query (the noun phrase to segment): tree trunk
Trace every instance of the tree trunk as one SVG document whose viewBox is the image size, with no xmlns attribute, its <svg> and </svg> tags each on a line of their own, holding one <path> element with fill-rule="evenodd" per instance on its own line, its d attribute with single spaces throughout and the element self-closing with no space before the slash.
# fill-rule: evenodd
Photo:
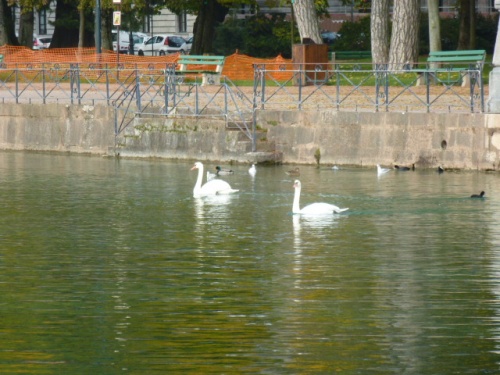
<svg viewBox="0 0 500 375">
<path fill-rule="evenodd" d="M 193 43 L 191 51 L 191 54 L 195 55 L 199 55 L 213 53 L 212 43 L 215 36 L 215 29 L 216 25 L 224 21 L 225 17 L 228 13 L 229 9 L 221 5 L 215 0 L 205 0 L 202 5 L 195 21 L 193 32 Z"/>
<path fill-rule="evenodd" d="M 302 43 L 303 44 L 305 39 L 309 39 L 318 44 L 323 44 L 321 34 L 319 28 L 319 20 L 316 11 L 315 7 L 314 0 L 299 0 L 293 2 L 293 9 L 295 16 L 297 26 Z"/>
<path fill-rule="evenodd" d="M 7 35 L 5 18 L 4 9 L 4 5 L 5 1 L 1 0 L 0 3 L 0 20 L 2 21 L 0 27 L 0 46 L 6 45 L 7 43 Z"/>
<path fill-rule="evenodd" d="M 430 51 L 439 51 L 442 49 L 441 40 L 440 26 L 439 9 L 439 0 L 428 0 L 428 7 L 429 29 L 429 41 Z"/>
<path fill-rule="evenodd" d="M 79 27 L 79 37 L 78 48 L 80 48 L 84 47 L 85 31 L 85 13 L 83 9 L 84 8 L 80 9 L 79 10 L 79 20 L 80 18 Z"/>
<path fill-rule="evenodd" d="M 4 44 L 13 45 L 19 45 L 18 39 L 15 33 L 15 25 L 13 19 L 11 8 L 7 5 L 7 0 L 0 0 L 0 33 L 0 45 L 6 45 Z"/>
<path fill-rule="evenodd" d="M 113 29 L 112 20 L 112 9 L 101 9 L 101 37 L 102 41 L 101 45 L 103 50 L 113 51 L 112 38 L 112 27 Z M 118 34 L 117 37 L 118 39 Z"/>
<path fill-rule="evenodd" d="M 390 36 L 389 31 L 389 0 L 373 0 L 372 3 L 370 24 L 371 30 L 371 43 L 372 59 L 374 64 L 378 65 L 387 63 L 389 59 L 389 42 Z"/>
<path fill-rule="evenodd" d="M 470 32 L 469 45 L 469 49 L 475 49 L 476 47 L 476 0 L 471 0 L 470 7 L 469 15 L 470 17 Z"/>
<path fill-rule="evenodd" d="M 420 0 L 399 0 L 394 2 L 392 34 L 389 58 L 390 69 L 401 69 L 405 67 L 411 67 L 418 59 L 418 44 L 420 5 Z"/>
<path fill-rule="evenodd" d="M 458 43 L 457 50 L 462 50 L 469 49 L 470 47 L 472 20 L 474 16 L 475 12 L 470 13 L 471 6 L 475 7 L 475 0 L 460 0 L 458 12 L 458 17 L 460 24 L 460 28 L 458 34 Z"/>
<path fill-rule="evenodd" d="M 33 47 L 34 21 L 34 16 L 33 9 L 29 9 L 29 10 L 21 8 L 21 12 L 19 30 L 19 41 L 21 45 L 29 48 Z"/>
<path fill-rule="evenodd" d="M 56 8 L 55 15 L 56 15 L 54 32 L 52 37 L 51 48 L 56 48 L 73 47 L 78 45 L 78 37 L 79 39 L 78 31 L 79 13 L 77 7 L 77 2 L 70 0 L 58 0 L 56 3 Z"/>
</svg>

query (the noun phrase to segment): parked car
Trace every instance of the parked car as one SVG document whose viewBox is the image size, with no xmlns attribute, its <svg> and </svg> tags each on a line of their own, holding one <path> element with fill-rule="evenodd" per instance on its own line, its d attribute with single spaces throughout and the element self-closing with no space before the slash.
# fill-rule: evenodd
<svg viewBox="0 0 500 375">
<path fill-rule="evenodd" d="M 162 34 L 160 35 L 156 35 L 147 40 L 146 42 L 138 46 L 138 55 L 142 56 L 147 55 L 153 56 L 158 55 L 164 55 L 179 52 L 185 54 L 188 52 L 187 47 L 186 40 L 180 36 L 172 35 Z"/>
<path fill-rule="evenodd" d="M 143 36 L 135 36 L 134 39 L 134 54 L 138 54 L 139 46 L 147 42 L 150 38 L 150 36 L 145 35 Z"/>
<path fill-rule="evenodd" d="M 321 36 L 325 44 L 330 44 L 334 43 L 334 41 L 340 37 L 340 34 L 330 31 L 326 31 L 321 33 Z"/>
<path fill-rule="evenodd" d="M 34 50 L 38 50 L 45 49 L 50 47 L 51 39 L 52 41 L 52 36 L 34 36 L 33 39 L 33 48 Z"/>
<path fill-rule="evenodd" d="M 193 37 L 191 36 L 192 37 L 188 38 L 181 48 L 185 53 L 189 53 L 191 50 L 193 41 Z"/>
<path fill-rule="evenodd" d="M 120 30 L 120 45 L 119 43 L 120 53 L 126 54 L 130 52 L 129 50 L 130 40 L 130 35 L 129 31 Z M 145 42 L 143 41 L 149 38 L 147 34 L 140 32 L 132 32 L 132 35 L 134 43 L 134 51 L 136 52 L 139 50 L 135 47 Z M 116 30 L 112 30 L 113 46 L 113 51 L 116 52 L 117 48 L 117 40 L 116 36 L 117 34 Z"/>
</svg>

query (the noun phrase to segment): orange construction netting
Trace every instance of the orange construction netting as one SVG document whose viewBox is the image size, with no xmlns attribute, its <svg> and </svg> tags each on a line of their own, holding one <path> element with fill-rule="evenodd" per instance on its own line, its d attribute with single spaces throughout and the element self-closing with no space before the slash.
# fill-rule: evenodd
<svg viewBox="0 0 500 375">
<path fill-rule="evenodd" d="M 167 64 L 177 62 L 180 54 L 174 54 L 163 56 L 143 56 L 118 54 L 112 51 L 104 51 L 99 55 L 95 53 L 95 48 L 63 48 L 55 49 L 33 50 L 26 47 L 8 46 L 0 46 L 0 55 L 3 55 L 3 68 L 9 68 L 22 67 L 37 68 L 49 64 L 80 64 L 92 66 L 96 64 L 103 65 L 113 68 L 118 64 L 124 69 L 143 65 L 145 70 L 164 69 Z M 223 67 L 222 74 L 232 80 L 247 80 L 252 81 L 254 77 L 254 64 L 266 64 L 267 69 L 273 71 L 270 75 L 276 80 L 285 80 L 291 78 L 292 63 L 291 59 L 285 59 L 280 56 L 268 59 L 256 58 L 241 54 L 236 51 L 233 55 L 227 56 Z M 202 66 L 202 70 L 215 70 L 214 66 Z M 199 65 L 191 69 L 200 69 Z"/>
</svg>

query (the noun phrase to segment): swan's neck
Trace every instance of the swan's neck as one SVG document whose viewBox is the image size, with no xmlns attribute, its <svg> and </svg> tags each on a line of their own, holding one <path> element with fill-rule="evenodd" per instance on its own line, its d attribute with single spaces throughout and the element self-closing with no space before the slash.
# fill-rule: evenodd
<svg viewBox="0 0 500 375">
<path fill-rule="evenodd" d="M 202 165 L 201 167 L 198 168 L 198 173 L 197 180 L 194 187 L 193 194 L 196 195 L 201 188 L 202 184 L 203 174 L 204 169 Z"/>
<path fill-rule="evenodd" d="M 299 187 L 295 187 L 294 197 L 292 209 L 292 213 L 300 213 L 300 208 L 299 204 L 300 198 L 301 188 Z"/>
</svg>

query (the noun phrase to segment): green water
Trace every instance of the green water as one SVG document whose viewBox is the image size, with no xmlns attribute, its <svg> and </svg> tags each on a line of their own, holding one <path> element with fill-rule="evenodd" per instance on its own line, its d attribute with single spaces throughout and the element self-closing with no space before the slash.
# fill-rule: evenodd
<svg viewBox="0 0 500 375">
<path fill-rule="evenodd" d="M 254 179 L 247 172 L 249 165 L 230 166 L 236 173 L 224 179 L 241 192 L 232 197 L 199 200 L 191 197 L 196 175 L 189 162 L 116 160 L 103 158 L 22 153 L 0 153 L 0 374 L 496 374 L 500 372 L 500 175 L 474 172 L 446 172 L 439 176 L 435 171 L 393 172 L 378 178 L 374 168 L 332 170 L 328 167 L 301 166 L 302 204 L 323 201 L 351 208 L 343 215 L 321 220 L 309 220 L 291 215 L 293 180 L 284 173 L 292 166 L 260 167 Z M 485 189 L 487 198 L 475 201 L 468 196 Z M 216 164 L 204 163 L 212 170 Z"/>
</svg>

